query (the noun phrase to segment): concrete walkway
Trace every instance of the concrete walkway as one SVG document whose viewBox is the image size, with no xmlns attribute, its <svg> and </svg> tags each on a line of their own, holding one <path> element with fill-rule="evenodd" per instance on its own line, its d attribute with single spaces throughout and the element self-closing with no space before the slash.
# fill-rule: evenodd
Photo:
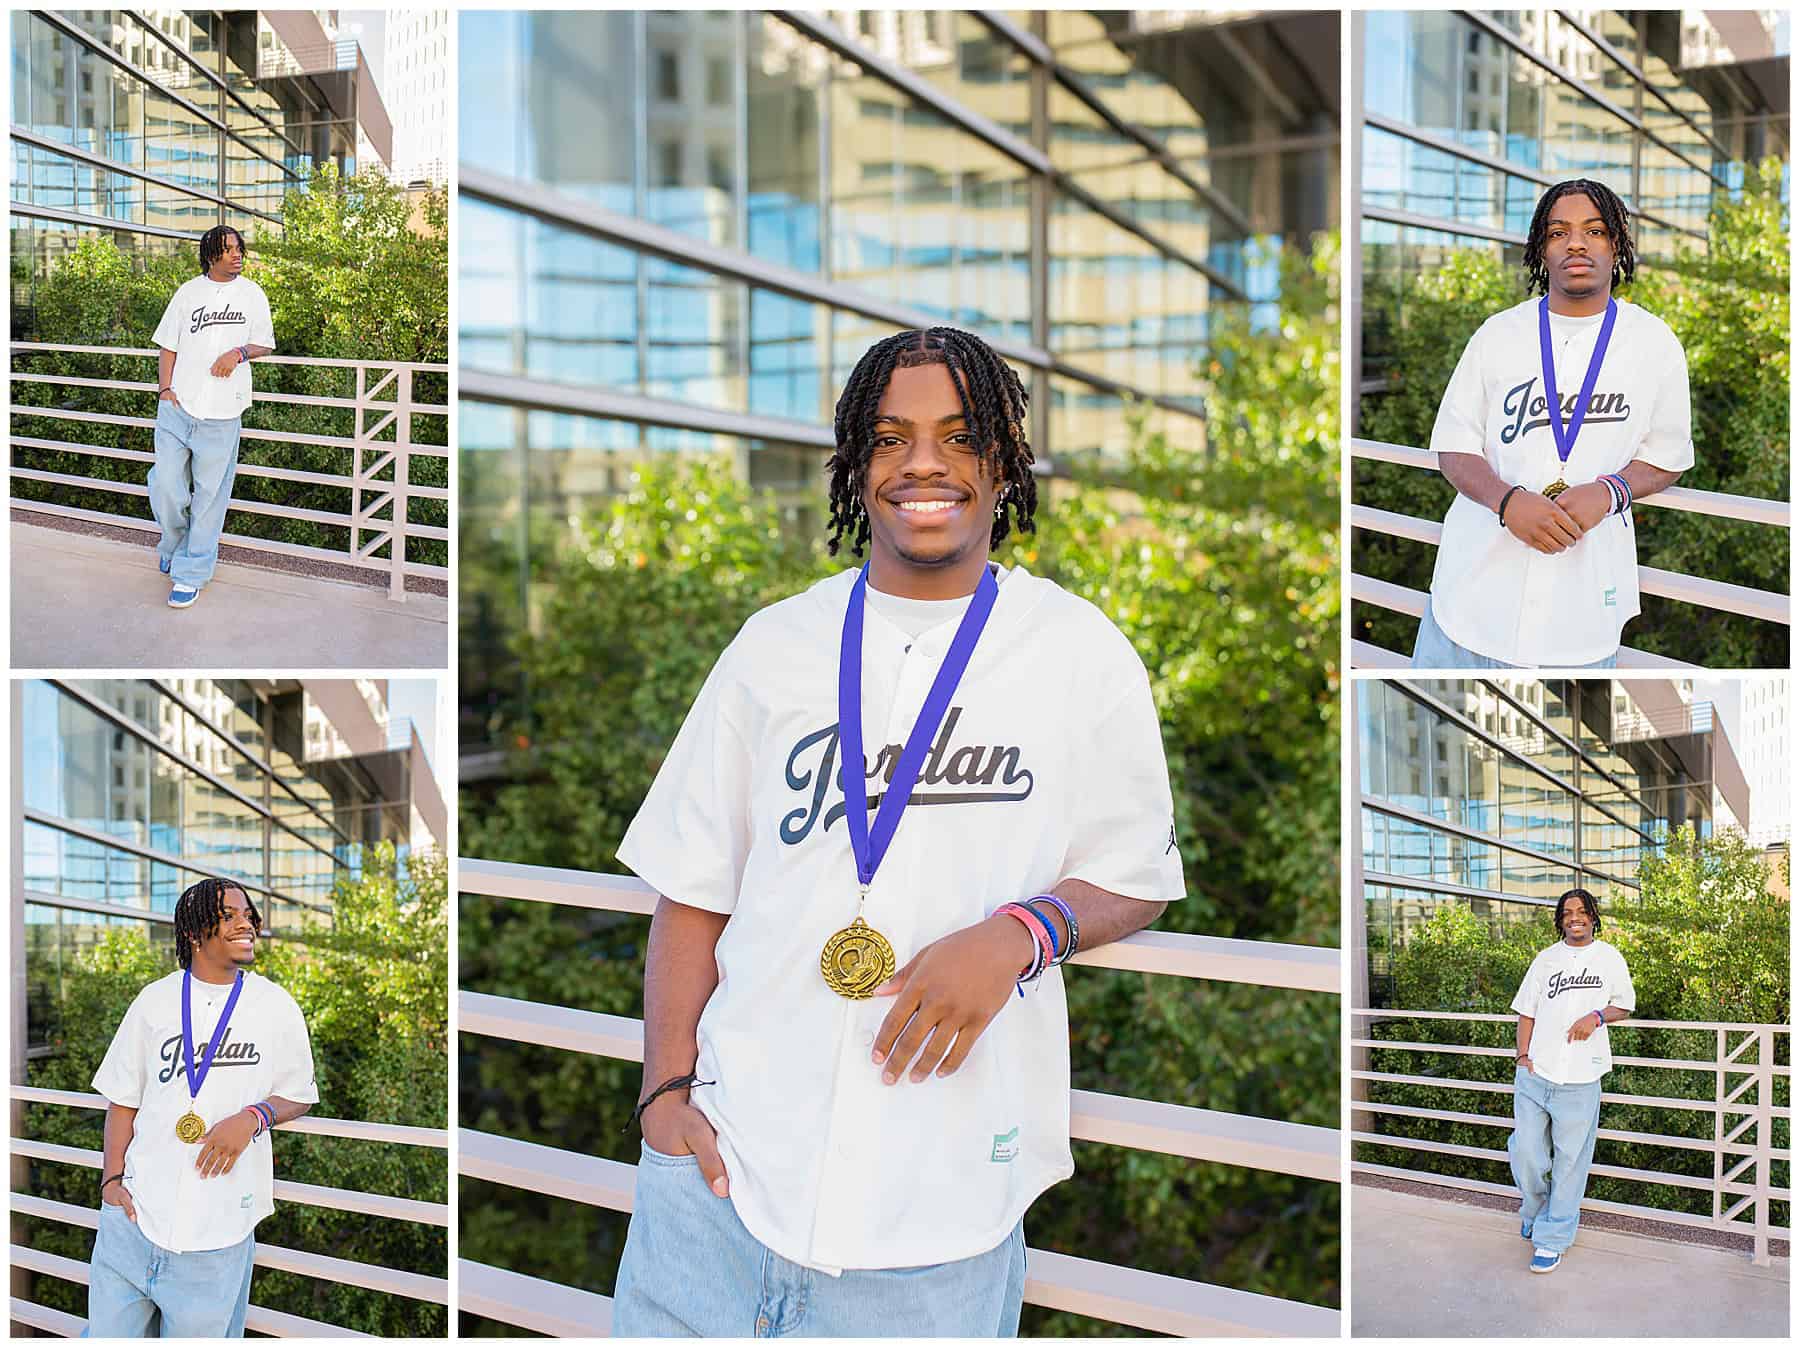
<svg viewBox="0 0 1800 1348">
<path fill-rule="evenodd" d="M 1584 1227 L 1559 1269 L 1546 1276 L 1528 1272 L 1530 1252 L 1513 1214 L 1356 1184 L 1350 1191 L 1352 1337 L 1511 1338 L 1784 1337 L 1789 1325 L 1788 1259 L 1758 1269 L 1745 1254 Z"/>
<path fill-rule="evenodd" d="M 182 611 L 167 607 L 169 581 L 158 572 L 153 547 L 23 523 L 15 516 L 11 530 L 11 665 L 18 670 L 106 669 L 111 670 L 442 670 L 448 663 L 450 601 L 435 595 L 409 594 L 404 604 L 389 600 L 385 590 L 224 560 L 195 605 Z"/>
</svg>

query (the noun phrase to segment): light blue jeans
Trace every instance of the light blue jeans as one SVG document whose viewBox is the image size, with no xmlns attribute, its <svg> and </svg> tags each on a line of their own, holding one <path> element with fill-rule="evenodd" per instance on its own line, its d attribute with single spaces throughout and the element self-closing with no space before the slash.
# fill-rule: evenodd
<svg viewBox="0 0 1800 1348">
<path fill-rule="evenodd" d="M 1420 624 L 1411 663 L 1414 669 L 1501 669 L 1518 667 L 1477 653 L 1459 645 L 1445 634 L 1434 618 L 1428 599 Z M 1617 652 L 1612 656 L 1589 664 L 1559 667 L 1600 669 L 1617 667 Z"/>
<path fill-rule="evenodd" d="M 731 1200 L 712 1194 L 694 1157 L 670 1157 L 644 1146 L 637 1170 L 634 1209 L 614 1295 L 612 1333 L 615 1338 L 710 1337 L 1016 1337 L 1027 1264 L 1022 1223 L 994 1249 L 976 1256 L 942 1264 L 882 1270 L 847 1270 L 837 1278 L 789 1262 L 761 1245 L 744 1227 Z"/>
<path fill-rule="evenodd" d="M 168 564 L 172 584 L 198 590 L 212 578 L 237 467 L 242 418 L 210 419 L 195 418 L 166 398 L 158 402 L 154 435 L 155 462 L 148 477 L 149 500 L 161 532 L 159 559 Z"/>
<path fill-rule="evenodd" d="M 1579 1224 L 1580 1210 L 1596 1140 L 1602 1087 L 1600 1081 L 1571 1085 L 1555 1084 L 1521 1066 L 1516 1069 L 1513 1098 L 1515 1125 L 1508 1144 L 1512 1173 L 1521 1192 L 1520 1227 L 1529 1231 L 1534 1247 L 1561 1253 L 1573 1244 Z"/>
<path fill-rule="evenodd" d="M 119 1205 L 101 1204 L 98 1231 L 90 1263 L 88 1321 L 83 1338 L 242 1338 L 253 1268 L 254 1235 L 223 1249 L 177 1253 L 165 1250 L 150 1241 Z"/>
</svg>

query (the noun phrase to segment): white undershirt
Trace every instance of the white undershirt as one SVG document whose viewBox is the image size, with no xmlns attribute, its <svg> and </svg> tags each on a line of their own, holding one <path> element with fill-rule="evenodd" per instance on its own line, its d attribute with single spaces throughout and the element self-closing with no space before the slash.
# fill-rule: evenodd
<svg viewBox="0 0 1800 1348">
<path fill-rule="evenodd" d="M 917 599 L 890 594 L 877 589 L 871 580 L 866 591 L 868 605 L 885 619 L 914 639 L 942 623 L 959 618 L 967 608 L 971 595 L 943 600 Z M 998 582 L 1006 579 L 1006 568 L 990 563 Z"/>
</svg>

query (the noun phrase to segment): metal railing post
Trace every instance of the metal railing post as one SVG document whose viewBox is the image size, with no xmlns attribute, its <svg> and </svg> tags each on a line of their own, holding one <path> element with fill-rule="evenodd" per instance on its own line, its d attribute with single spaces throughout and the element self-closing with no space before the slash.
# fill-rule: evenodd
<svg viewBox="0 0 1800 1348">
<path fill-rule="evenodd" d="M 405 602 L 405 576 L 407 533 L 409 517 L 409 466 L 413 393 L 413 369 L 403 366 L 398 372 L 396 396 L 396 429 L 394 459 L 394 491 L 392 507 L 393 528 L 390 549 L 390 598 L 398 602 Z"/>
<path fill-rule="evenodd" d="M 1772 1186 L 1774 1054 L 1773 1029 L 1764 1027 L 1757 1030 L 1759 1060 L 1757 1113 L 1755 1226 L 1752 1262 L 1758 1266 L 1769 1266 L 1771 1262 L 1769 1245 L 1770 1229 L 1770 1191 Z"/>
<path fill-rule="evenodd" d="M 1726 1100 L 1725 1073 L 1727 1031 L 1721 1027 L 1715 1031 L 1716 1039 L 1715 1061 L 1718 1066 L 1715 1074 L 1714 1121 L 1713 1193 L 1712 1214 L 1715 1227 L 1724 1230 L 1724 1143 L 1726 1134 L 1724 1105 Z"/>
<path fill-rule="evenodd" d="M 365 365 L 358 361 L 356 366 L 352 490 L 352 520 L 350 528 L 350 555 L 353 560 L 359 555 L 364 502 L 363 487 L 364 454 L 363 449 L 366 431 L 366 410 Z"/>
</svg>

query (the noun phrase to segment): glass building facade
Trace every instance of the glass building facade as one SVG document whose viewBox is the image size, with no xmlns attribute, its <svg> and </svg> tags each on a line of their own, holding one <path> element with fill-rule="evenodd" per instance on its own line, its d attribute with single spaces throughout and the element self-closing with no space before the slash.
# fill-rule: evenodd
<svg viewBox="0 0 1800 1348">
<path fill-rule="evenodd" d="M 1787 18 L 1772 11 L 1736 16 L 1768 36 L 1773 58 L 1740 61 L 1703 11 L 1422 11 L 1360 12 L 1349 17 L 1361 71 L 1360 106 L 1353 109 L 1360 219 L 1360 285 L 1351 289 L 1363 306 L 1354 321 L 1365 393 L 1378 390 L 1391 355 L 1388 334 L 1401 321 L 1407 284 L 1456 249 L 1483 248 L 1517 266 L 1535 204 L 1544 187 L 1571 177 L 1594 177 L 1616 190 L 1634 213 L 1640 255 L 1651 263 L 1670 256 L 1677 241 L 1704 244 L 1713 195 L 1741 185 L 1744 165 L 1766 157 L 1789 162 Z"/>
<path fill-rule="evenodd" d="M 527 626 L 572 519 L 620 488 L 639 459 L 668 451 L 728 456 L 751 484 L 772 489 L 795 530 L 821 528 L 832 408 L 843 379 L 867 345 L 901 327 L 945 322 L 978 331 L 1019 369 L 1031 392 L 1033 448 L 1051 470 L 1077 456 L 1116 453 L 1128 437 L 1128 399 L 1169 435 L 1203 440 L 1196 370 L 1219 306 L 1274 305 L 1279 254 L 1336 225 L 1338 14 L 1208 16 L 1195 12 L 653 12 L 461 13 L 458 253 L 460 281 L 462 705 L 481 709 L 516 695 L 508 639 Z M 464 724 L 465 747 L 483 735 L 479 719 Z"/>
<path fill-rule="evenodd" d="M 253 241 L 259 231 L 279 230 L 284 194 L 302 183 L 314 163 L 331 161 L 348 173 L 356 167 L 357 113 L 334 105 L 329 88 L 302 75 L 315 58 L 293 52 L 259 11 L 95 10 L 12 13 L 11 239 L 13 334 L 27 334 L 37 281 L 84 237 L 106 237 L 138 258 L 191 252 L 192 241 L 213 225 L 231 222 Z"/>
<path fill-rule="evenodd" d="M 191 678 L 154 680 L 38 680 L 17 684 L 15 746 L 20 822 L 16 902 L 22 904 L 30 1043 L 44 1044 L 56 1021 L 61 969 L 112 926 L 165 932 L 181 891 L 208 875 L 240 882 L 262 911 L 266 931 L 278 939 L 297 930 L 306 915 L 328 916 L 337 880 L 356 875 L 370 846 L 387 840 L 404 855 L 415 832 L 409 755 L 401 749 L 354 754 L 303 683 Z M 380 684 L 360 681 L 373 725 L 385 715 Z"/>
<path fill-rule="evenodd" d="M 1363 680 L 1354 684 L 1361 883 L 1371 995 L 1380 998 L 1390 955 L 1445 904 L 1465 905 L 1494 928 L 1537 919 L 1567 889 L 1580 885 L 1601 900 L 1635 894 L 1638 865 L 1670 831 L 1687 825 L 1706 837 L 1715 825 L 1716 785 L 1741 780 L 1724 733 L 1704 700 L 1647 712 L 1630 681 L 1504 680 Z M 1729 815 L 1747 811 L 1741 802 L 1716 823 L 1743 825 Z"/>
</svg>

